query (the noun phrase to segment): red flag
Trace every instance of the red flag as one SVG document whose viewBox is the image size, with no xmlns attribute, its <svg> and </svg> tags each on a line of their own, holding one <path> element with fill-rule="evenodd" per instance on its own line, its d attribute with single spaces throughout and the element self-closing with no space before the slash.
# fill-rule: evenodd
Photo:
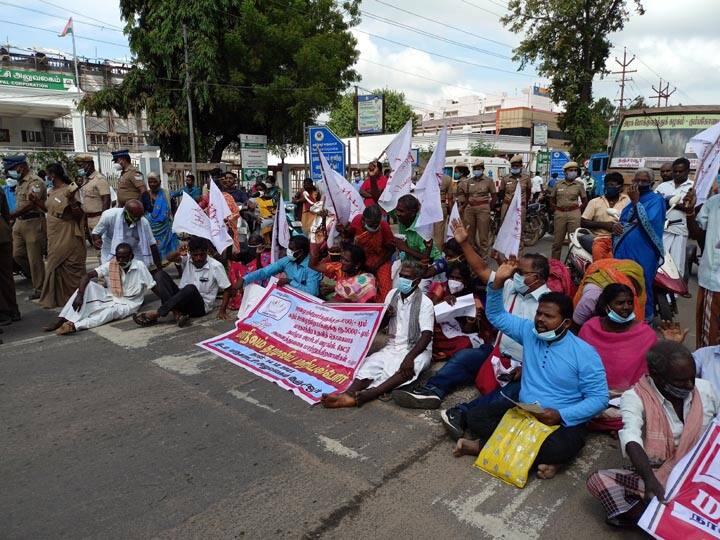
<svg viewBox="0 0 720 540">
<path fill-rule="evenodd" d="M 69 33 L 74 33 L 73 28 L 73 21 L 72 17 L 70 17 L 61 34 L 57 35 L 60 37 L 64 37 Z"/>
</svg>

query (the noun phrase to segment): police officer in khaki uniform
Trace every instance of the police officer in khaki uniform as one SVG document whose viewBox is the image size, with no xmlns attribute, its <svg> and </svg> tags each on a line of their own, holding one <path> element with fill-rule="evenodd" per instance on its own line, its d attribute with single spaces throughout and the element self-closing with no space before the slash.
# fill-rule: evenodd
<svg viewBox="0 0 720 540">
<path fill-rule="evenodd" d="M 140 200 L 141 196 L 147 189 L 142 175 L 131 163 L 130 155 L 128 150 L 112 151 L 113 160 L 115 169 L 122 173 L 118 181 L 117 190 L 118 207 L 123 207 L 128 200 L 135 199 Z"/>
<path fill-rule="evenodd" d="M 80 186 L 79 197 L 86 219 L 87 229 L 91 231 L 98 223 L 102 212 L 110 208 L 111 204 L 110 186 L 105 176 L 95 170 L 93 158 L 91 154 L 82 153 L 75 155 L 74 160 L 78 168 L 77 179 L 76 183 Z"/>
<path fill-rule="evenodd" d="M 35 202 L 43 202 L 47 200 L 47 191 L 44 181 L 30 170 L 25 155 L 21 154 L 4 159 L 4 167 L 9 177 L 18 180 L 19 184 L 16 189 L 16 211 L 8 216 L 12 220 L 16 220 L 12 231 L 13 247 L 13 258 L 25 274 L 30 277 L 34 290 L 30 297 L 31 301 L 40 297 L 44 279 L 45 271 L 43 257 L 47 242 L 45 214 Z"/>
<path fill-rule="evenodd" d="M 434 224 L 433 229 L 433 240 L 436 246 L 442 246 L 445 241 L 445 228 L 450 208 L 451 195 L 450 192 L 453 182 L 451 176 L 444 175 L 440 185 L 440 192 L 441 204 L 443 212 L 443 220 Z"/>
<path fill-rule="evenodd" d="M 472 167 L 472 176 L 458 185 L 458 200 L 464 223 L 471 241 L 482 256 L 487 255 L 490 226 L 490 217 L 491 206 L 494 202 L 497 192 L 494 181 L 484 175 L 484 162 L 480 161 Z"/>
<path fill-rule="evenodd" d="M 450 191 L 454 200 L 457 200 L 460 186 L 467 181 L 470 175 L 470 170 L 466 163 L 459 163 L 455 165 L 455 170 L 453 174 L 453 182 L 450 188 Z M 459 202 L 459 210 L 461 219 L 463 215 L 463 211 Z"/>
<path fill-rule="evenodd" d="M 581 224 L 581 213 L 587 203 L 587 197 L 584 184 L 578 179 L 579 167 L 576 162 L 568 162 L 562 167 L 565 178 L 557 183 L 550 194 L 550 202 L 554 215 L 554 236 L 551 255 L 552 259 L 560 259 L 563 242 L 567 234 L 575 231 Z"/>
<path fill-rule="evenodd" d="M 12 230 L 9 224 L 9 207 L 3 190 L 0 190 L 0 326 L 4 326 L 20 320 L 20 315 L 16 299 L 15 285 L 13 275 L 12 234 Z"/>
<path fill-rule="evenodd" d="M 523 161 L 521 155 L 514 155 L 510 161 L 510 174 L 500 178 L 499 194 L 502 205 L 501 214 L 501 220 L 504 219 L 505 214 L 515 192 L 518 181 L 521 185 L 521 204 L 523 216 L 523 222 L 528 201 L 530 197 L 532 181 L 529 175 L 523 171 Z"/>
</svg>

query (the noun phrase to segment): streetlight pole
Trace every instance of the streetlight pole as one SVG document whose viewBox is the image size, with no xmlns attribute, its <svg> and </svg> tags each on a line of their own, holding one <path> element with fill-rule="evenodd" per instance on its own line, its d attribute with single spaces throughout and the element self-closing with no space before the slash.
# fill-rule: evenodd
<svg viewBox="0 0 720 540">
<path fill-rule="evenodd" d="M 187 102 L 190 141 L 191 163 L 191 170 L 196 182 L 200 182 L 197 173 L 195 144 L 193 118 L 191 97 L 190 92 L 190 80 L 188 50 L 187 28 L 184 22 L 182 27 L 183 31 L 184 52 L 185 64 L 185 82 Z"/>
</svg>

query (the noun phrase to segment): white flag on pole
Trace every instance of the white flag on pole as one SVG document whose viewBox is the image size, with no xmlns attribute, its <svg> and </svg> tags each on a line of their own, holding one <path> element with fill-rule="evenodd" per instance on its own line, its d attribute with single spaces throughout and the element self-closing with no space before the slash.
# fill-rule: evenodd
<svg viewBox="0 0 720 540">
<path fill-rule="evenodd" d="M 455 230 L 452 224 L 454 220 L 460 221 L 460 216 L 458 204 L 459 203 L 455 202 L 451 211 L 447 224 L 445 234 L 445 239 L 446 241 L 454 238 L 454 232 Z"/>
<path fill-rule="evenodd" d="M 519 182 L 502 223 L 493 247 L 496 250 L 507 258 L 518 255 L 520 246 L 522 226 L 521 197 L 521 186 Z"/>
<path fill-rule="evenodd" d="M 175 215 L 173 219 L 172 231 L 176 233 L 185 233 L 211 240 L 211 227 L 210 220 L 202 208 L 201 209 L 194 199 L 185 192 L 183 192 L 182 198 Z"/>
<path fill-rule="evenodd" d="M 447 138 L 447 127 L 443 127 L 439 135 L 438 143 L 415 189 L 415 197 L 421 202 L 421 208 L 415 226 L 417 232 L 426 240 L 431 240 L 433 223 L 443 221 L 443 215 L 440 187 L 443 180 Z"/>
<path fill-rule="evenodd" d="M 333 208 L 328 211 L 334 211 L 337 221 L 346 226 L 350 221 L 363 212 L 365 207 L 363 198 L 355 188 L 341 175 L 331 167 L 323 154 L 318 148 L 319 157 L 326 188 L 326 196 Z"/>
<path fill-rule="evenodd" d="M 379 204 L 385 211 L 390 212 L 397 206 L 397 202 L 400 197 L 410 192 L 411 184 L 412 165 L 413 161 L 411 152 L 412 132 L 412 120 L 408 120 L 404 127 L 396 136 L 385 151 L 391 170 L 386 187 L 378 200 Z"/>
<path fill-rule="evenodd" d="M 281 197 L 279 201 L 277 210 L 275 216 L 275 222 L 272 230 L 271 251 L 271 262 L 275 262 L 280 258 L 279 253 L 280 247 L 287 249 L 289 246 L 290 236 L 290 232 L 285 210 L 285 204 Z"/>
<path fill-rule="evenodd" d="M 720 122 L 691 138 L 686 147 L 686 152 L 694 152 L 698 157 L 698 164 L 695 176 L 694 188 L 697 195 L 697 205 L 702 204 L 707 199 L 714 181 L 716 180 L 720 166 Z"/>
<path fill-rule="evenodd" d="M 220 254 L 229 246 L 233 244 L 232 238 L 228 233 L 225 221 L 227 217 L 231 216 L 231 212 L 224 196 L 214 181 L 210 180 L 210 184 L 209 203 L 207 213 L 210 223 L 210 228 L 211 240 Z"/>
</svg>

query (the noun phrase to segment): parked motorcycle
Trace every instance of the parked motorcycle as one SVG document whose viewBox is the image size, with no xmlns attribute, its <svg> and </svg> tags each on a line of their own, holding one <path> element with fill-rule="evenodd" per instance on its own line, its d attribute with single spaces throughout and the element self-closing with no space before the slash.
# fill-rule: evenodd
<svg viewBox="0 0 720 540">
<path fill-rule="evenodd" d="M 547 221 L 543 214 L 541 202 L 528 203 L 523 230 L 523 246 L 534 246 L 545 234 L 548 226 Z"/>
</svg>

